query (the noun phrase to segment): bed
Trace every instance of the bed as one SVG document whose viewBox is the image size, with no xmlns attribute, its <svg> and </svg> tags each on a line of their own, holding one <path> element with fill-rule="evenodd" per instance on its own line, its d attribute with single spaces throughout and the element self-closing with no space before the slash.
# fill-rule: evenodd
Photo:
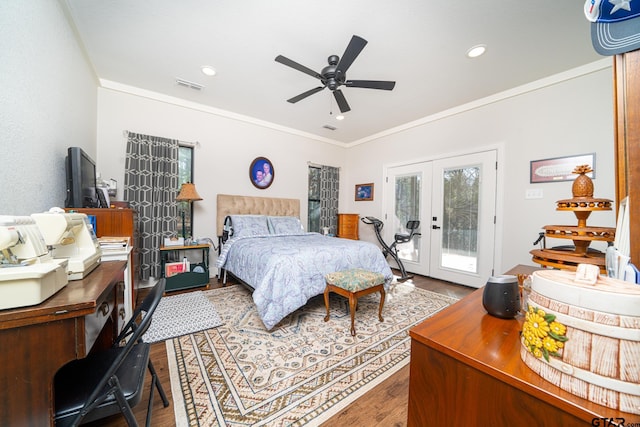
<svg viewBox="0 0 640 427">
<path fill-rule="evenodd" d="M 309 299 L 323 293 L 325 288 L 324 274 L 354 268 L 362 268 L 384 274 L 386 290 L 393 280 L 393 274 L 380 249 L 373 243 L 325 236 L 318 233 L 305 233 L 299 219 L 299 200 L 227 195 L 219 194 L 217 198 L 217 231 L 219 236 L 226 236 L 216 263 L 226 277 L 229 273 L 252 290 L 252 297 L 264 326 L 270 330 L 289 314 L 306 304 Z"/>
</svg>

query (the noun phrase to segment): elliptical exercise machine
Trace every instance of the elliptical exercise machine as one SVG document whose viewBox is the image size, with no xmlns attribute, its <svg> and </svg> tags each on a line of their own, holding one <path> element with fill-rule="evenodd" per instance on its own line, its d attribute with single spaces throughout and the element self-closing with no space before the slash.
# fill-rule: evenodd
<svg viewBox="0 0 640 427">
<path fill-rule="evenodd" d="M 398 280 L 399 282 L 403 282 L 413 277 L 412 275 L 408 275 L 402 262 L 398 255 L 397 245 L 403 243 L 407 243 L 411 241 L 414 236 L 420 236 L 421 234 L 416 232 L 420 225 L 420 221 L 414 220 L 407 221 L 406 228 L 411 232 L 408 234 L 402 234 L 398 233 L 394 235 L 394 241 L 390 246 L 385 243 L 381 235 L 381 230 L 383 229 L 384 223 L 375 217 L 368 216 L 361 218 L 361 221 L 366 224 L 373 225 L 377 239 L 382 247 L 382 253 L 385 258 L 389 255 L 395 260 L 401 272 L 401 276 Z"/>
</svg>

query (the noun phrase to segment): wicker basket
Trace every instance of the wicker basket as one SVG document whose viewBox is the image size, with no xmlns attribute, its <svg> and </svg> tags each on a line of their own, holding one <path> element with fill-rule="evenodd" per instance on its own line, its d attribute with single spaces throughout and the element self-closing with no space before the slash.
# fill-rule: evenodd
<svg viewBox="0 0 640 427">
<path fill-rule="evenodd" d="M 529 306 L 543 310 L 545 314 L 555 316 L 555 321 L 566 326 L 566 340 L 552 356 L 536 357 L 525 344 L 524 331 L 521 349 L 521 360 L 546 380 L 575 395 L 601 405 L 629 413 L 640 414 L 640 286 L 601 276 L 595 286 L 580 284 L 574 281 L 575 273 L 555 270 L 544 270 L 533 273 L 532 290 L 528 300 Z"/>
</svg>

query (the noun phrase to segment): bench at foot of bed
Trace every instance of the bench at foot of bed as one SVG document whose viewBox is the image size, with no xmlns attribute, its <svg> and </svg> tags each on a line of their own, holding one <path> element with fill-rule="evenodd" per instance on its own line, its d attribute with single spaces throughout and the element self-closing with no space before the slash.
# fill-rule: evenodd
<svg viewBox="0 0 640 427">
<path fill-rule="evenodd" d="M 369 271 L 362 269 L 353 269 L 330 273 L 325 275 L 326 287 L 324 293 L 324 299 L 327 313 L 323 321 L 327 322 L 330 318 L 329 292 L 333 292 L 349 299 L 351 323 L 351 335 L 356 336 L 354 323 L 357 304 L 357 299 L 362 296 L 380 291 L 379 321 L 383 323 L 382 311 L 385 298 L 385 293 L 383 285 L 385 280 L 382 274 Z"/>
</svg>

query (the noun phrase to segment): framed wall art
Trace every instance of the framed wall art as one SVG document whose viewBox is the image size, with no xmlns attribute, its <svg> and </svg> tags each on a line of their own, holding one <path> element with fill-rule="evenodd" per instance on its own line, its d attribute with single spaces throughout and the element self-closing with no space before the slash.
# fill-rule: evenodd
<svg viewBox="0 0 640 427">
<path fill-rule="evenodd" d="M 266 189 L 272 184 L 275 176 L 275 170 L 271 161 L 264 157 L 257 157 L 252 162 L 249 169 L 249 177 L 252 184 L 259 189 Z"/>
<path fill-rule="evenodd" d="M 367 183 L 365 184 L 359 184 L 355 185 L 355 201 L 372 201 L 374 196 L 374 183 Z"/>
<path fill-rule="evenodd" d="M 572 173 L 577 166 L 584 165 L 589 165 L 593 171 L 586 175 L 593 179 L 595 178 L 595 153 L 585 154 L 552 158 L 532 161 L 530 163 L 530 183 L 559 182 L 568 181 L 572 181 L 576 179 L 578 175 Z"/>
</svg>

